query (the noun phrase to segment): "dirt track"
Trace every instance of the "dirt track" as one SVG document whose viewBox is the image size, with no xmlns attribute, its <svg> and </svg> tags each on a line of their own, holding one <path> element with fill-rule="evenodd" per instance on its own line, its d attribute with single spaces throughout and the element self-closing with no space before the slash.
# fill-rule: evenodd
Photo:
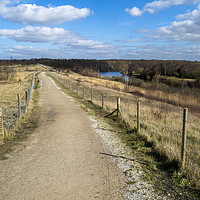
<svg viewBox="0 0 200 200">
<path fill-rule="evenodd" d="M 43 74 L 41 74 L 42 86 L 40 99 L 41 113 L 39 127 L 23 145 L 14 152 L 7 161 L 0 161 L 0 199 L 5 200 L 15 199 L 26 200 L 32 199 L 37 200 L 46 199 L 50 200 L 54 199 L 71 200 L 95 200 L 93 199 L 110 200 L 114 199 L 118 200 L 123 199 L 124 176 L 111 161 L 109 157 L 102 156 L 99 152 L 108 152 L 98 135 L 92 127 L 91 122 L 81 108 L 73 102 L 71 98 L 65 95 L 59 90 L 55 86 L 51 80 Z"/>
</svg>

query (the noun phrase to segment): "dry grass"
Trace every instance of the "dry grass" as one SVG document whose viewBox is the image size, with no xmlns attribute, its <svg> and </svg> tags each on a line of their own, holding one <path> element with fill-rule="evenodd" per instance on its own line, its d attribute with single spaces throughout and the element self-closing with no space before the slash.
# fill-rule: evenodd
<svg viewBox="0 0 200 200">
<path fill-rule="evenodd" d="M 184 107 L 188 107 L 193 112 L 200 112 L 200 97 L 198 98 L 193 97 L 195 96 L 188 96 L 180 94 L 176 94 L 167 92 L 165 92 L 158 90 L 151 90 L 134 86 L 129 86 L 128 88 L 122 83 L 109 80 L 95 78 L 93 77 L 82 76 L 78 74 L 74 73 L 70 73 L 66 75 L 71 79 L 74 80 L 78 80 L 81 82 L 86 82 L 95 85 L 97 85 L 117 90 L 118 91 L 125 91 L 133 94 L 136 96 L 141 97 L 145 97 L 152 100 L 157 100 L 168 103 L 174 105 Z"/>
<path fill-rule="evenodd" d="M 74 80 L 78 80 L 82 82 L 91 83 L 89 84 L 97 85 L 110 88 L 113 89 L 120 90 L 118 91 L 123 91 L 125 88 L 124 84 L 119 82 L 109 81 L 111 80 L 100 79 L 92 77 L 83 76 L 76 73 L 71 73 L 67 74 L 69 78 L 70 78 Z"/>
<path fill-rule="evenodd" d="M 144 137 L 148 141 L 153 143 L 154 152 L 162 158 L 167 157 L 169 162 L 177 161 L 176 162 L 181 164 L 181 153 L 182 131 L 183 111 L 183 107 L 177 106 L 147 98 L 143 95 L 134 95 L 110 89 L 116 84 L 119 88 L 119 90 L 123 90 L 125 86 L 122 84 L 111 81 L 81 76 L 76 74 L 70 74 L 64 75 L 60 74 L 58 79 L 62 80 L 65 85 L 78 94 L 83 97 L 83 87 L 84 89 L 84 95 L 86 100 L 91 100 L 91 89 L 93 89 L 93 103 L 102 106 L 102 92 L 104 95 L 104 108 L 109 112 L 116 109 L 116 101 L 117 97 L 121 97 L 121 110 L 123 119 L 132 129 L 136 129 L 136 112 L 137 100 L 141 101 L 141 128 L 140 135 Z M 187 139 L 186 162 L 185 170 L 180 171 L 184 185 L 200 188 L 200 119 L 200 113 L 194 113 L 189 111 L 187 127 Z M 144 94 L 146 91 L 137 87 L 139 93 Z M 152 95 L 158 95 L 158 92 Z M 189 180 L 189 183 L 186 181 Z"/>
<path fill-rule="evenodd" d="M 37 126 L 38 120 L 40 114 L 40 110 L 38 105 L 39 99 L 39 90 L 37 89 L 36 88 L 33 92 L 30 105 L 29 104 L 28 111 L 25 116 L 21 117 L 16 123 L 14 128 L 11 130 L 10 131 L 8 137 L 4 138 L 4 140 L 2 139 L 0 143 L 0 160 L 4 160 L 8 158 L 9 157 L 9 153 L 13 151 L 15 146 L 20 144 L 29 137 L 29 133 L 30 135 Z"/>
<path fill-rule="evenodd" d="M 21 100 L 21 105 L 23 109 L 25 106 L 25 92 L 26 90 L 27 92 L 30 87 L 31 82 L 33 74 L 33 72 L 26 72 L 23 70 L 24 71 L 20 72 L 11 73 L 8 81 L 6 81 L 0 82 L 0 104 L 2 107 L 3 112 L 4 124 L 5 129 L 9 131 L 9 130 L 13 128 L 18 118 L 18 101 L 17 94 L 20 94 Z"/>
</svg>

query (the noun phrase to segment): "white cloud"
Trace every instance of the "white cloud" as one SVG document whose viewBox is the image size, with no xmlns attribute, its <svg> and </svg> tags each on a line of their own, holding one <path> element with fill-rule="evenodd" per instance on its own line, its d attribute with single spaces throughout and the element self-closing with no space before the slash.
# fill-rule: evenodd
<svg viewBox="0 0 200 200">
<path fill-rule="evenodd" d="M 181 22 L 176 21 L 172 23 L 168 26 L 159 28 L 160 29 L 155 30 L 151 36 L 151 38 L 164 39 L 180 41 L 198 41 L 200 38 L 200 28 L 199 24 L 198 27 L 193 21 L 189 20 L 185 21 L 181 21 Z"/>
<path fill-rule="evenodd" d="M 151 59 L 170 60 L 200 60 L 200 56 L 199 58 L 200 52 L 200 48 L 199 46 L 195 46 L 191 47 L 182 45 L 164 45 L 160 46 L 154 45 L 140 45 L 135 48 L 129 50 L 126 52 L 128 57 L 132 59 Z"/>
<path fill-rule="evenodd" d="M 5 50 L 5 54 L 11 55 L 14 58 L 39 58 L 43 57 L 56 58 L 60 58 L 65 55 L 64 54 L 63 50 L 59 49 L 49 49 L 41 48 L 30 46 L 14 46 L 14 47 L 6 49 Z M 66 56 L 71 56 L 70 51 Z"/>
<path fill-rule="evenodd" d="M 84 48 L 91 49 L 98 49 L 98 50 L 102 49 L 106 50 L 104 49 L 108 49 L 112 48 L 112 46 L 108 44 L 106 44 L 102 42 L 95 41 L 89 40 L 85 40 L 81 39 L 83 40 L 79 39 L 81 40 L 77 40 L 69 43 L 69 46 L 80 49 L 86 49 Z"/>
<path fill-rule="evenodd" d="M 142 11 L 136 7 L 134 7 L 131 9 L 126 8 L 125 11 L 127 12 L 132 16 L 137 17 L 142 15 L 143 11 Z"/>
<path fill-rule="evenodd" d="M 4 18 L 10 20 L 10 21 L 25 24 L 39 24 L 43 25 L 56 24 L 60 24 L 64 22 L 72 21 L 82 19 L 93 13 L 87 8 L 81 8 L 81 9 L 74 7 L 70 5 L 65 5 L 56 7 L 50 6 L 51 7 L 38 6 L 34 4 L 27 4 L 11 5 L 11 1 L 5 0 L 4 1 L 0 1 L 0 15 Z"/>
<path fill-rule="evenodd" d="M 99 50 L 95 49 L 73 49 L 73 47 L 63 48 L 62 47 L 50 49 L 34 47 L 32 46 L 16 46 L 6 49 L 4 49 L 4 53 L 0 55 L 2 58 L 10 58 L 11 55 L 14 58 L 39 58 L 43 57 L 54 58 L 83 58 L 88 59 L 92 58 L 101 59 L 109 58 L 136 59 L 155 59 L 170 60 L 174 59 L 179 60 L 200 60 L 199 56 L 200 54 L 200 46 L 195 46 L 191 47 L 182 45 L 143 45 L 139 45 L 131 48 L 121 47 L 117 47 L 114 49 L 104 49 Z"/>
<path fill-rule="evenodd" d="M 62 28 L 56 28 L 42 27 L 38 27 L 29 26 L 16 30 L 4 29 L 0 29 L 0 36 L 6 37 L 10 39 L 12 39 L 16 41 L 27 42 L 36 42 L 40 43 L 49 42 L 59 43 L 72 41 L 75 40 L 80 39 L 80 36 L 76 34 L 66 30 Z"/>
<path fill-rule="evenodd" d="M 0 29 L 0 36 L 6 38 L 12 39 L 16 41 L 23 42 L 43 43 L 47 43 L 50 42 L 56 44 L 61 44 L 66 45 L 69 49 L 69 47 L 75 49 L 84 49 L 101 50 L 105 51 L 107 48 L 107 51 L 113 48 L 112 45 L 107 44 L 103 42 L 96 41 L 90 40 L 85 39 L 79 35 L 79 34 L 68 31 L 62 28 L 58 28 L 40 27 L 27 26 L 27 27 L 16 30 L 4 29 Z"/>
<path fill-rule="evenodd" d="M 197 8 L 192 11 L 187 11 L 187 12 L 183 14 L 179 14 L 178 16 L 175 17 L 179 20 L 185 20 L 183 19 L 193 20 L 197 22 L 198 20 L 199 22 L 200 16 L 200 3 L 197 7 Z"/>
<path fill-rule="evenodd" d="M 193 11 L 180 15 L 176 16 L 178 17 L 176 18 L 181 20 L 179 22 L 178 20 L 171 23 L 170 25 L 159 28 L 157 30 L 153 31 L 153 33 L 149 35 L 150 38 L 163 39 L 179 41 L 186 41 L 199 42 L 200 40 L 200 6 L 198 6 L 198 8 Z"/>
<path fill-rule="evenodd" d="M 11 55 L 14 58 L 39 58 L 43 57 L 54 58 L 77 58 L 92 59 L 97 58 L 95 59 L 100 59 L 111 58 L 116 57 L 118 51 L 115 49 L 102 49 L 104 48 L 98 49 L 86 49 L 88 48 L 83 49 L 75 48 L 72 46 L 63 47 L 47 49 L 45 48 L 40 48 L 32 46 L 15 46 L 10 48 L 4 49 L 4 55 L 7 55 L 7 58 L 10 58 Z"/>
<path fill-rule="evenodd" d="M 131 9 L 125 9 L 130 15 L 135 16 L 141 16 L 144 12 L 148 12 L 152 14 L 158 12 L 158 11 L 163 9 L 168 8 L 174 5 L 183 5 L 196 4 L 200 2 L 200 0 L 157 0 L 146 4 L 141 11 L 138 7 L 134 7 Z M 131 11 L 133 12 L 130 12 Z"/>
</svg>

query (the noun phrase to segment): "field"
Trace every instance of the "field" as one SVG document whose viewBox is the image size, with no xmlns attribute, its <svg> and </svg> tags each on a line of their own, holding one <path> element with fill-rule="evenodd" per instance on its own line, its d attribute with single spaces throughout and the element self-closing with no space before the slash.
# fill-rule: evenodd
<svg viewBox="0 0 200 200">
<path fill-rule="evenodd" d="M 20 96 L 20 101 L 21 105 L 22 113 L 25 112 L 26 101 L 25 96 L 25 91 L 29 92 L 34 72 L 35 69 L 36 71 L 36 66 L 13 66 L 8 68 L 9 72 L 7 78 L 0 81 L 0 105 L 2 109 L 3 117 L 3 121 L 5 132 L 8 133 L 15 125 L 19 117 L 18 108 L 18 93 Z M 4 77 L 5 72 L 1 72 L 0 75 L 2 77 Z M 38 69 L 40 69 L 39 66 Z"/>
<path fill-rule="evenodd" d="M 177 93 L 173 93 L 165 91 L 166 92 L 159 90 L 155 90 L 139 87 L 134 86 L 130 86 L 126 87 L 124 83 L 103 79 L 99 79 L 92 77 L 82 76 L 76 73 L 70 73 L 69 72 L 68 77 L 74 80 L 81 80 L 82 82 L 86 82 L 95 85 L 97 85 L 113 89 L 119 91 L 125 91 L 134 95 L 139 97 L 140 98 L 144 97 L 144 98 L 152 100 L 156 100 L 170 104 L 177 106 L 183 107 L 187 107 L 188 108 L 193 112 L 199 113 L 200 111 L 200 96 L 196 97 L 192 95 L 184 95 Z"/>
<path fill-rule="evenodd" d="M 200 188 L 200 128 L 199 124 L 200 120 L 200 113 L 196 112 L 189 112 L 187 126 L 187 136 L 186 159 L 185 169 L 180 169 L 181 157 L 182 136 L 183 116 L 183 108 L 180 106 L 176 106 L 162 101 L 158 101 L 145 97 L 145 95 L 135 95 L 122 92 L 125 88 L 124 84 L 107 80 L 102 80 L 94 78 L 82 76 L 72 73 L 70 74 L 59 74 L 59 79 L 63 81 L 64 84 L 80 96 L 88 100 L 91 100 L 91 89 L 93 92 L 92 102 L 102 107 L 102 93 L 104 96 L 104 109 L 111 113 L 116 107 L 116 101 L 117 97 L 121 97 L 121 105 L 122 119 L 129 125 L 131 129 L 136 130 L 137 123 L 136 119 L 137 101 L 141 101 L 141 127 L 140 136 L 146 139 L 152 146 L 152 153 L 160 157 L 167 164 L 171 165 L 172 170 L 173 170 L 183 178 L 182 183 L 189 187 Z M 137 88 L 136 93 L 145 93 L 144 89 Z M 134 146 L 139 151 L 141 147 Z M 130 141 L 130 143 L 134 143 L 134 141 Z M 195 103 L 199 106 L 198 102 Z"/>
</svg>

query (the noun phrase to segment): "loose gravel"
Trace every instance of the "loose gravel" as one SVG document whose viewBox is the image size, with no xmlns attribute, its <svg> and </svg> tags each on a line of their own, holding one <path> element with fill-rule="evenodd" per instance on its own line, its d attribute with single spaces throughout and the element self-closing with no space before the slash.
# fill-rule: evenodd
<svg viewBox="0 0 200 200">
<path fill-rule="evenodd" d="M 93 125 L 93 128 L 95 128 L 97 133 L 100 135 L 104 143 L 110 151 L 111 152 L 103 155 L 107 156 L 111 156 L 112 160 L 118 167 L 120 169 L 125 173 L 126 177 L 126 188 L 125 192 L 124 197 L 127 200 L 152 200 L 152 199 L 156 200 L 160 200 L 169 199 L 169 197 L 162 196 L 157 194 L 156 193 L 153 187 L 150 183 L 146 182 L 142 179 L 144 173 L 141 168 L 140 164 L 136 162 L 134 156 L 129 147 L 126 146 L 117 135 L 118 134 L 114 132 L 107 129 L 109 129 L 107 124 L 101 121 L 94 119 L 93 115 L 88 117 L 92 121 Z"/>
</svg>

